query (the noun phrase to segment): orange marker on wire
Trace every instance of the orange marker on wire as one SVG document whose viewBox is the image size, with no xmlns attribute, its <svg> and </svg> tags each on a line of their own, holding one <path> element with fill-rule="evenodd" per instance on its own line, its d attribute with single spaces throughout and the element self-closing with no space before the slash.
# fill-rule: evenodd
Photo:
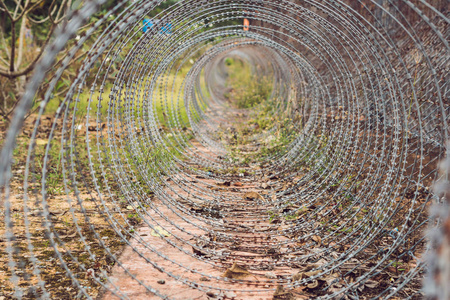
<svg viewBox="0 0 450 300">
<path fill-rule="evenodd" d="M 248 19 L 244 18 L 243 30 L 246 31 L 250 30 L 249 29 L 249 27 L 250 23 Z"/>
</svg>

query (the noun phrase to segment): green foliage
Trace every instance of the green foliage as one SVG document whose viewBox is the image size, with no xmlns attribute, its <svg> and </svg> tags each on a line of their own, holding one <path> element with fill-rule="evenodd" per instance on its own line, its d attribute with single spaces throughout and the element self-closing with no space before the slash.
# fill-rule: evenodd
<svg viewBox="0 0 450 300">
<path fill-rule="evenodd" d="M 226 58 L 225 63 L 228 69 L 228 76 L 227 84 L 231 89 L 229 96 L 233 105 L 234 105 L 238 108 L 251 108 L 269 99 L 272 92 L 272 85 L 268 77 L 259 76 L 253 72 L 250 65 L 240 60 L 236 60 L 231 58 Z"/>
<path fill-rule="evenodd" d="M 226 66 L 231 66 L 233 64 L 234 60 L 232 58 L 228 57 L 225 59 L 225 62 Z"/>
</svg>

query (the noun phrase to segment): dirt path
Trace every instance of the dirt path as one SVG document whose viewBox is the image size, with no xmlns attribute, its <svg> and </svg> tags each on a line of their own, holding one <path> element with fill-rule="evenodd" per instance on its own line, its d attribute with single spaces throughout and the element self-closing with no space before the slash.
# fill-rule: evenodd
<svg viewBox="0 0 450 300">
<path fill-rule="evenodd" d="M 399 258 L 394 267 L 392 260 L 379 264 L 387 250 L 395 243 L 396 230 L 379 232 L 379 238 L 368 241 L 362 226 L 368 211 L 351 201 L 351 197 L 333 195 L 333 185 L 329 185 L 324 193 L 317 193 L 324 188 L 316 182 L 306 166 L 298 165 L 283 165 L 283 160 L 272 161 L 268 159 L 273 151 L 280 157 L 284 146 L 290 142 L 280 126 L 274 126 L 267 130 L 259 124 L 280 124 L 279 120 L 260 120 L 271 116 L 229 111 L 217 114 L 211 123 L 198 124 L 198 133 L 208 132 L 208 140 L 191 140 L 191 147 L 185 150 L 190 154 L 176 166 L 181 170 L 168 175 L 161 183 L 161 190 L 151 202 L 139 228 L 112 271 L 109 289 L 117 292 L 118 297 L 133 299 L 243 299 L 310 299 L 333 294 L 338 298 L 350 299 L 342 291 L 356 288 L 366 298 L 374 297 L 417 265 L 417 259 L 398 252 Z M 403 290 L 413 292 L 419 290 L 421 278 L 416 278 Z M 112 291 L 104 294 L 103 299 L 116 299 Z M 303 185 L 310 189 L 302 198 Z M 362 284 L 362 274 L 371 274 Z M 340 185 L 352 187 L 351 180 Z M 356 188 L 350 191 L 356 195 Z M 405 198 L 405 208 L 409 200 Z"/>
<path fill-rule="evenodd" d="M 160 299 L 148 287 L 154 287 L 163 295 L 171 299 L 272 299 L 278 285 L 286 283 L 288 278 L 299 272 L 299 268 L 291 266 L 284 258 L 289 255 L 287 237 L 276 233 L 284 226 L 271 219 L 271 211 L 275 211 L 271 201 L 275 196 L 275 186 L 269 188 L 262 184 L 262 175 L 244 174 L 229 175 L 225 181 L 208 178 L 193 174 L 187 175 L 180 173 L 173 177 L 165 191 L 176 203 L 160 198 L 153 201 L 141 226 L 120 258 L 121 266 L 116 265 L 112 272 L 113 283 L 122 294 L 131 299 Z M 192 142 L 195 148 L 193 152 L 210 159 L 219 159 L 214 150 L 197 142 Z M 185 162 L 191 166 L 198 167 L 198 155 L 194 160 Z M 116 299 L 112 292 L 107 292 L 102 299 Z M 235 117 L 242 122 L 246 120 L 246 115 L 236 113 Z M 193 198 L 188 192 L 196 193 L 197 197 Z M 190 182 L 195 188 L 187 186 Z"/>
</svg>

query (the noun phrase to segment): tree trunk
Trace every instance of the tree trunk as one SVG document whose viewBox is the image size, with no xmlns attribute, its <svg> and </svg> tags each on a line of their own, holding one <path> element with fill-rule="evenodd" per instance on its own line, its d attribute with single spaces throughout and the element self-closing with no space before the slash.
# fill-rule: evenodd
<svg viewBox="0 0 450 300">
<path fill-rule="evenodd" d="M 18 54 L 17 61 L 15 65 L 15 71 L 19 70 L 22 63 L 23 55 L 25 44 L 24 42 L 25 38 L 26 22 L 27 18 L 25 14 L 22 18 L 21 26 L 19 36 L 18 50 Z M 25 89 L 26 79 L 26 75 L 18 77 L 18 78 L 16 82 L 16 91 L 19 99 L 23 96 Z"/>
<path fill-rule="evenodd" d="M 25 36 L 24 38 L 26 27 L 26 22 L 27 18 L 25 14 L 22 19 L 19 35 L 18 52 L 18 56 L 17 61 L 15 65 L 15 71 L 17 71 L 19 69 L 22 62 L 24 47 L 24 42 Z"/>
</svg>

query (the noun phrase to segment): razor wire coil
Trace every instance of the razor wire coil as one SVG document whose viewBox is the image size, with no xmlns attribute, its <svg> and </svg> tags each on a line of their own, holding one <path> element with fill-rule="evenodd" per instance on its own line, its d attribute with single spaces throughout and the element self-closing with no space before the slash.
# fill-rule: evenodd
<svg viewBox="0 0 450 300">
<path fill-rule="evenodd" d="M 76 42 L 70 41 L 105 2 L 92 0 L 72 12 L 44 55 L 28 85 L 2 145 L 0 172 L 3 220 L 2 258 L 6 280 L 0 281 L 7 297 L 23 298 L 96 297 L 87 285 L 98 287 L 108 297 L 133 298 L 114 276 L 119 273 L 143 291 L 163 299 L 177 299 L 157 284 L 147 282 L 118 255 L 125 245 L 143 263 L 193 290 L 243 295 L 278 295 L 280 285 L 287 296 L 305 288 L 307 297 L 321 299 L 375 299 L 384 298 L 421 299 L 428 295 L 444 300 L 450 294 L 443 279 L 448 273 L 448 227 L 448 162 L 444 162 L 440 174 L 437 165 L 445 156 L 449 125 L 449 18 L 445 1 L 403 0 L 351 1 L 179 0 L 155 15 L 155 8 L 166 1 L 120 1 L 96 21 Z M 246 109 L 235 107 L 225 95 L 230 92 L 226 63 L 229 59 L 248 65 L 254 78 L 264 78 L 269 89 L 268 128 L 248 137 L 248 145 L 235 145 L 237 123 L 260 107 Z M 201 270 L 182 260 L 183 255 L 213 269 L 228 270 L 237 262 L 255 273 L 293 268 L 300 272 L 262 280 L 229 278 Z M 71 63 L 91 38 L 96 36 L 49 123 L 46 114 Z M 56 278 L 67 278 L 74 288 L 56 288 L 44 264 L 47 258 L 62 268 Z M 43 98 L 33 124 L 24 119 L 38 96 Z M 164 249 L 141 233 L 147 228 L 167 245 Z M 18 166 L 12 151 L 25 148 L 26 163 Z M 281 131 L 284 144 L 273 151 L 270 140 Z M 144 31 L 145 21 L 151 13 L 160 21 Z M 257 188 L 262 193 L 250 201 L 243 194 Z M 29 132 L 30 143 L 20 146 L 25 129 Z M 167 248 L 178 250 L 180 257 L 169 255 Z M 248 30 L 242 27 L 243 19 L 250 20 Z M 247 162 L 235 157 L 236 152 L 247 157 Z M 63 222 L 72 232 L 62 229 Z M 50 250 L 52 259 L 43 255 Z"/>
</svg>

